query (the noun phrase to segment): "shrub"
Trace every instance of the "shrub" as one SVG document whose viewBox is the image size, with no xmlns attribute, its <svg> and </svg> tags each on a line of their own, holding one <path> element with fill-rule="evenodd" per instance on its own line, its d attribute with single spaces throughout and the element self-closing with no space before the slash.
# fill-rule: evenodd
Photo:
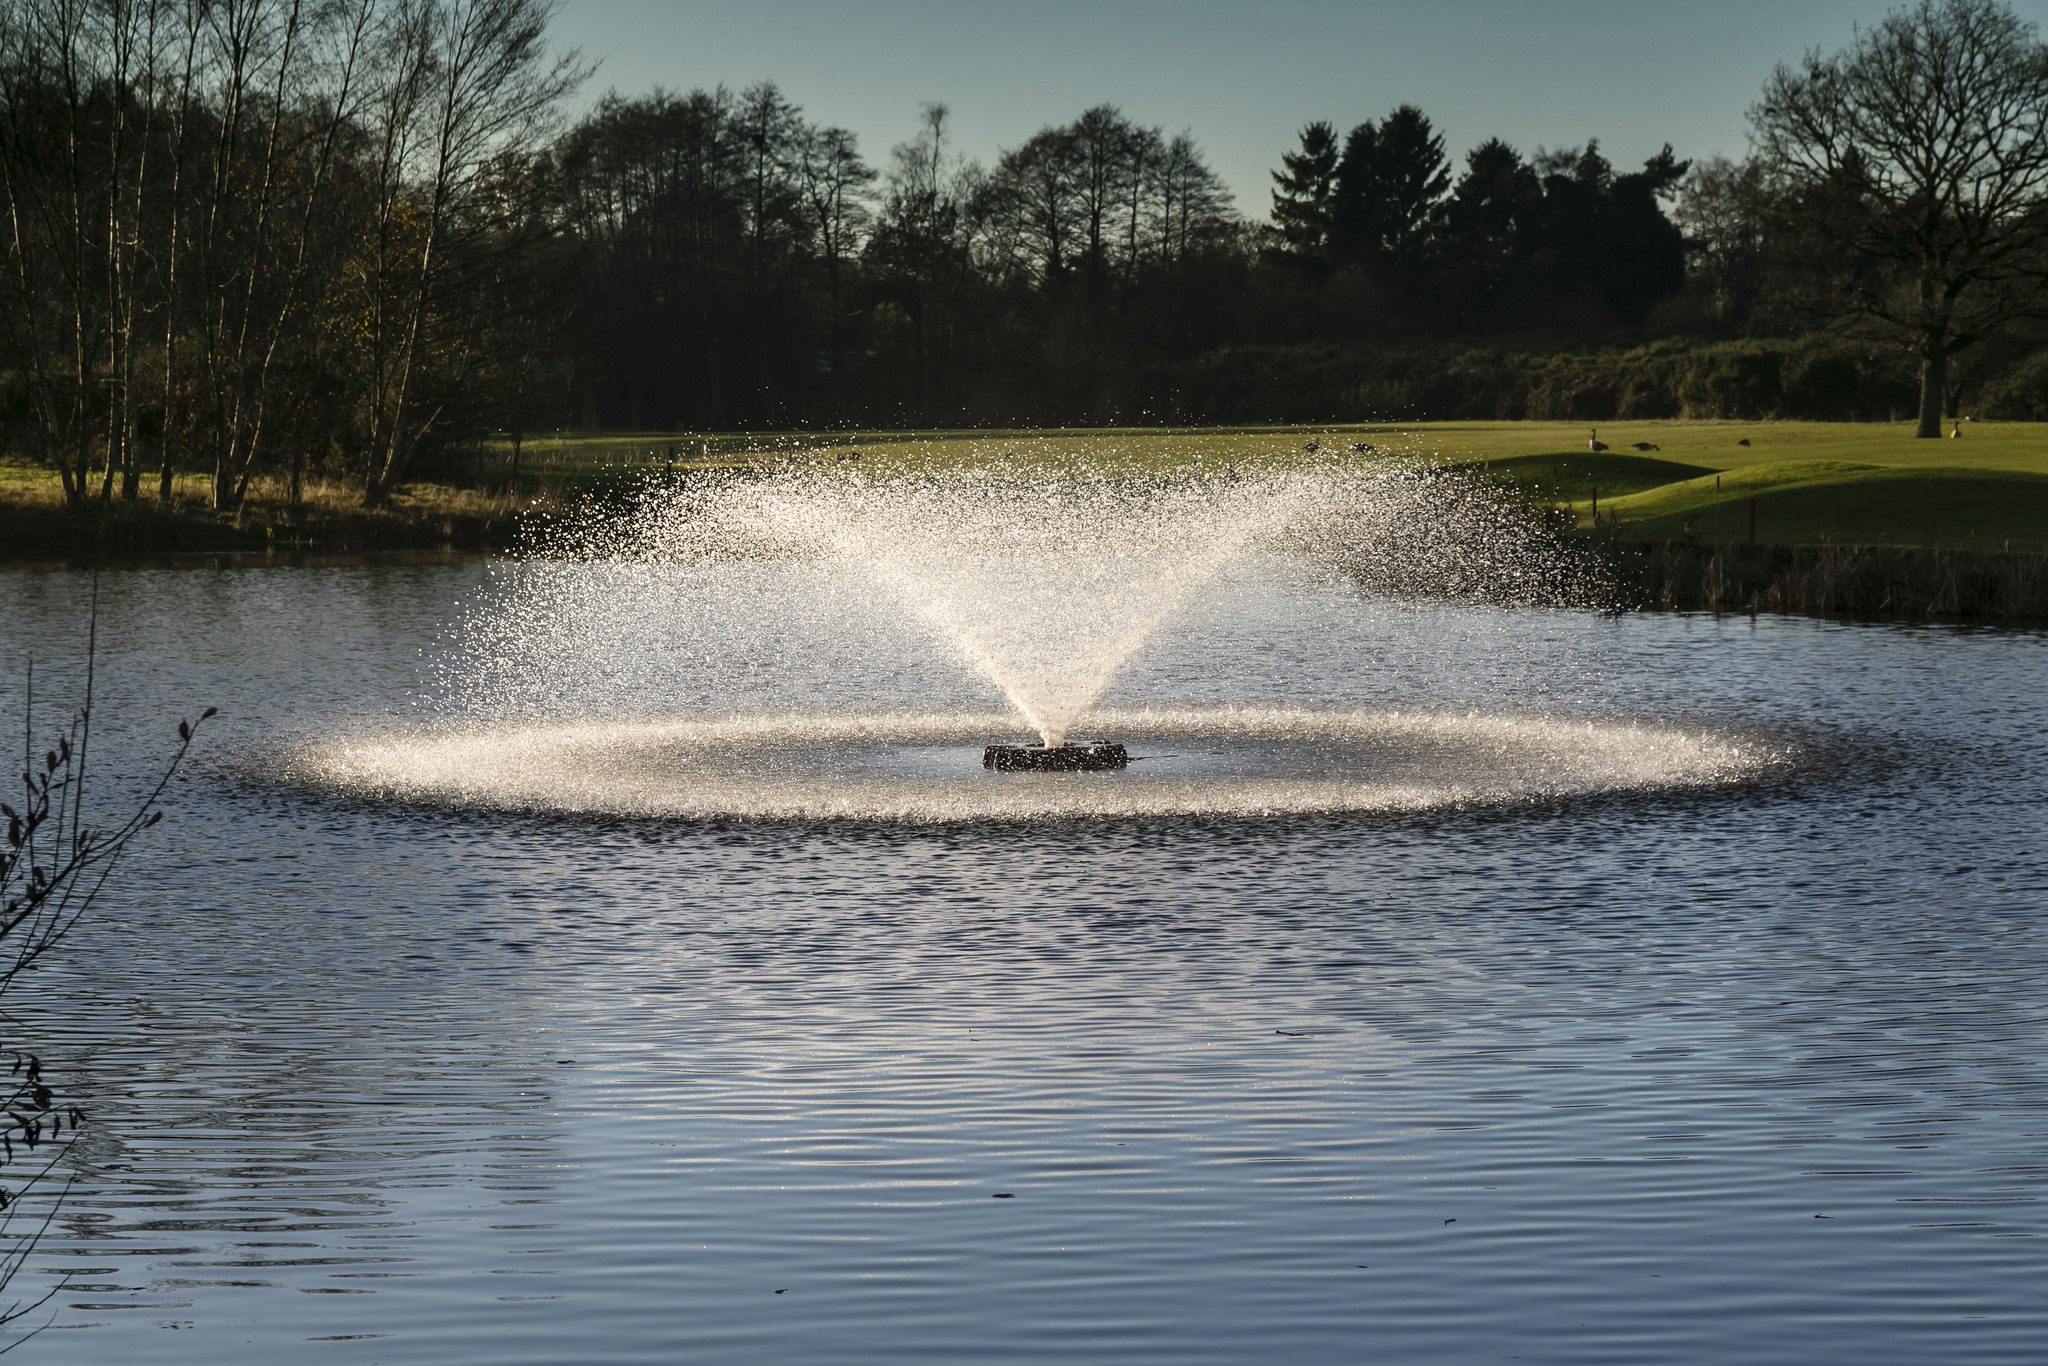
<svg viewBox="0 0 2048 1366">
<path fill-rule="evenodd" d="M 0 848 L 0 996 L 70 933 L 98 896 L 133 840 L 161 817 L 160 798 L 192 746 L 193 724 L 180 721 L 178 744 L 168 765 L 138 806 L 112 827 L 88 825 L 85 798 L 91 715 L 91 663 L 88 655 L 86 701 L 42 757 L 21 774 L 20 807 L 0 801 L 7 836 Z M 82 1107 L 59 1098 L 34 1052 L 0 1047 L 0 1057 L 11 1064 L 9 1080 L 0 1083 L 0 1234 L 18 1217 L 19 1197 L 50 1177 L 86 1117 Z M 56 1212 L 51 1205 L 26 1235 L 8 1238 L 0 1263 L 0 1295 L 4 1295 Z M 55 1295 L 54 1288 L 39 1299 L 0 1304 L 0 1326 L 11 1325 Z M 33 674 L 25 698 L 24 730 L 33 733 Z M 200 721 L 216 714 L 208 707 Z"/>
</svg>

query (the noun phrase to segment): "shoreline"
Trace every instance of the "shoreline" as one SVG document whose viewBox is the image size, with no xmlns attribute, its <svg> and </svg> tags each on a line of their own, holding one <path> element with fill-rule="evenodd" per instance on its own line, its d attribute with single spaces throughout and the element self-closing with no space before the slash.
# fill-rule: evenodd
<svg viewBox="0 0 2048 1366">
<path fill-rule="evenodd" d="M 511 554 L 523 542 L 531 520 L 606 501 L 620 490 L 613 480 L 549 479 L 488 492 L 427 486 L 404 491 L 375 511 L 348 505 L 330 488 L 295 509 L 277 500 L 252 500 L 235 516 L 223 517 L 194 497 L 180 498 L 167 506 L 148 497 L 81 512 L 43 499 L 0 498 L 0 568 L 49 571 L 98 567 L 248 567 L 362 563 L 398 559 L 416 562 Z M 1626 524 L 1618 528 L 1553 530 L 1568 558 L 1597 560 L 1601 585 L 1588 605 L 1611 609 L 2026 624 L 2048 622 L 2048 550 L 2000 550 L 1931 546 L 1728 543 L 1646 537 Z"/>
<path fill-rule="evenodd" d="M 1823 619 L 2027 626 L 2048 625 L 2048 552 L 1977 552 L 1944 548 L 1810 547 L 1614 541 L 1605 537 L 1592 548 L 1608 571 L 1608 590 L 1599 606 L 1618 611 L 1707 613 L 1738 616 L 1789 615 Z M 11 539 L 0 557 L 0 572 L 74 572 L 83 570 L 325 568 L 386 564 L 449 564 L 510 556 L 517 529 L 501 535 L 394 537 L 381 531 L 369 545 L 286 538 L 258 539 L 245 530 L 239 543 L 110 550 L 19 548 Z"/>
<path fill-rule="evenodd" d="M 1764 544 L 1713 545 L 1681 541 L 1644 542 L 1606 540 L 1599 550 L 1613 574 L 1618 606 L 1633 610 L 1698 611 L 1746 615 L 1781 614 L 1811 617 L 2028 624 L 2048 621 L 2048 552 L 1980 551 L 1942 547 L 1779 546 Z"/>
<path fill-rule="evenodd" d="M 308 506 L 297 509 L 252 505 L 226 519 L 205 506 L 183 501 L 166 507 L 151 498 L 82 512 L 59 505 L 0 500 L 0 564 L 59 563 L 81 567 L 163 557 L 208 554 L 292 554 L 346 556 L 392 552 L 497 553 L 515 544 L 527 508 L 443 506 L 423 500 L 402 500 L 376 510 Z"/>
</svg>

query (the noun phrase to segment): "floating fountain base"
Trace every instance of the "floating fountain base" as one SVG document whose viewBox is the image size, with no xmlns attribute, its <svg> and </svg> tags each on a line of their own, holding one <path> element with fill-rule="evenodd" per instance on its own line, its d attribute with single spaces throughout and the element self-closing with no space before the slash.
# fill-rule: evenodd
<svg viewBox="0 0 2048 1366">
<path fill-rule="evenodd" d="M 1117 770 L 1125 768 L 1130 761 L 1125 745 L 1104 741 L 1090 742 L 1070 742 L 1056 746 L 1040 744 L 999 744 L 987 746 L 984 753 L 983 767 L 999 771 L 1054 771 L 1061 772 Z"/>
</svg>

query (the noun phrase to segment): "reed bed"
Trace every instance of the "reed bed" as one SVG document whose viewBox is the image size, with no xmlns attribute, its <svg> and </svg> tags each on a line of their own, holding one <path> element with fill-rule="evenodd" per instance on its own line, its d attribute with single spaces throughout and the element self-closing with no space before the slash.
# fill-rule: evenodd
<svg viewBox="0 0 2048 1366">
<path fill-rule="evenodd" d="M 80 511 L 66 506 L 55 480 L 0 479 L 0 543 L 8 560 L 95 560 L 195 552 L 272 550 L 342 554 L 389 550 L 496 550 L 514 544 L 522 517 L 553 511 L 581 495 L 550 480 L 482 488 L 422 484 L 404 487 L 377 509 L 363 508 L 360 483 L 309 478 L 294 502 L 287 477 L 254 479 L 241 506 L 224 510 L 210 507 L 210 486 L 204 475 L 180 475 L 168 500 L 160 499 L 154 479 L 133 502 L 118 499 Z"/>
<path fill-rule="evenodd" d="M 1610 542 L 1606 548 L 1621 606 L 1652 609 L 1920 618 L 1965 618 L 2007 622 L 2048 620 L 2048 552 L 2001 553 L 1951 549 L 1826 546 L 1710 545 L 1671 541 L 1638 545 Z"/>
</svg>

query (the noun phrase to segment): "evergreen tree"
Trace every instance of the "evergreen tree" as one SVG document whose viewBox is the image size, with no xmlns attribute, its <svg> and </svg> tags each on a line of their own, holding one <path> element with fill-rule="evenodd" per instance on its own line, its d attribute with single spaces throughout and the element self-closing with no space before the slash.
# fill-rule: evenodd
<svg viewBox="0 0 2048 1366">
<path fill-rule="evenodd" d="M 1639 321 L 1653 304 L 1684 287 L 1684 236 L 1663 212 L 1660 200 L 1673 194 L 1690 165 L 1676 160 L 1668 144 L 1639 171 L 1617 176 L 1593 139 L 1583 147 L 1537 153 L 1544 191 L 1538 255 L 1552 282 L 1627 321 Z"/>
<path fill-rule="evenodd" d="M 1533 237 L 1542 202 L 1542 186 L 1536 175 L 1512 146 L 1494 137 L 1467 153 L 1467 168 L 1446 208 L 1446 229 L 1452 258 L 1466 261 L 1490 273 L 1498 273 L 1523 258 L 1534 248 Z"/>
<path fill-rule="evenodd" d="M 1305 260 L 1320 260 L 1329 248 L 1332 225 L 1332 208 L 1340 152 L 1334 125 L 1319 120 L 1301 130 L 1299 151 L 1282 154 L 1282 170 L 1273 173 L 1273 221 L 1291 254 Z"/>
<path fill-rule="evenodd" d="M 1664 214 L 1660 201 L 1673 195 L 1691 163 L 1677 161 L 1669 144 L 1646 162 L 1642 171 L 1613 177 L 1608 189 L 1600 241 L 1605 257 L 1602 290 L 1605 303 L 1620 317 L 1632 321 L 1641 319 L 1651 305 L 1682 290 L 1685 282 L 1685 249 L 1682 231 Z"/>
<path fill-rule="evenodd" d="M 1438 262 L 1440 283 L 1446 288 L 1448 312 L 1468 325 L 1493 310 L 1502 292 L 1526 273 L 1537 247 L 1544 192 L 1536 172 L 1511 145 L 1495 137 L 1468 152 L 1465 171 L 1445 209 L 1443 240 Z"/>
<path fill-rule="evenodd" d="M 1403 104 L 1377 125 L 1369 121 L 1354 128 L 1347 138 L 1337 172 L 1332 214 L 1333 241 L 1338 255 L 1368 266 L 1409 275 L 1424 266 L 1451 185 L 1450 166 L 1442 139 L 1419 108 Z"/>
</svg>

